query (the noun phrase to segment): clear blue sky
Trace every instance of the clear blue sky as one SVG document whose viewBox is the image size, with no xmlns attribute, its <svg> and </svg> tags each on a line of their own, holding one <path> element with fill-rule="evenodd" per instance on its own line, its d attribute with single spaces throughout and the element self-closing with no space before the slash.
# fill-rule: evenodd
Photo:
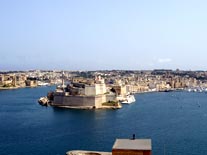
<svg viewBox="0 0 207 155">
<path fill-rule="evenodd" d="M 198 69 L 207 70 L 207 0 L 105 0 L 8 0 L 0 0 L 0 70 L 17 70 L 42 69 L 90 70 L 105 69 L 144 69 L 165 68 L 174 69 L 178 68 L 188 70 L 196 70 Z"/>
</svg>

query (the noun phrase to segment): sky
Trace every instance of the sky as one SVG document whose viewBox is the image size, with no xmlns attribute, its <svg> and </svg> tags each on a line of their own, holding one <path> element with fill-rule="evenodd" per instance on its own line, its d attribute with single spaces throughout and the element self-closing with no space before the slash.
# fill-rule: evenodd
<svg viewBox="0 0 207 155">
<path fill-rule="evenodd" d="M 99 0 L 17 0 L 0 0 L 0 70 L 18 70 L 41 69 L 86 70 L 109 70 L 113 69 L 128 70 L 169 69 L 194 70 L 207 70 L 207 0 Z"/>
</svg>

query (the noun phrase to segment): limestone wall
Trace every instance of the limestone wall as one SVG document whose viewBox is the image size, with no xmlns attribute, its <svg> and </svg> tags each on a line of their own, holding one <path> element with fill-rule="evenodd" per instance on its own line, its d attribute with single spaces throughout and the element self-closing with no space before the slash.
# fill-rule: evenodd
<svg viewBox="0 0 207 155">
<path fill-rule="evenodd" d="M 95 84 L 96 95 L 102 94 L 106 93 L 106 85 L 104 84 Z"/>
<path fill-rule="evenodd" d="M 102 103 L 103 103 L 107 101 L 106 96 L 106 95 L 87 96 L 70 96 L 72 95 L 66 96 L 62 94 L 64 93 L 57 93 L 54 95 L 54 99 L 53 103 L 54 105 L 63 106 L 75 106 L 73 107 L 78 106 L 82 107 L 84 106 L 89 107 L 93 107 L 95 106 L 96 108 L 100 108 L 102 107 Z"/>
<path fill-rule="evenodd" d="M 102 103 L 106 102 L 106 95 L 97 95 L 95 98 L 95 105 L 98 109 L 99 108 L 102 106 Z"/>
<path fill-rule="evenodd" d="M 111 101 L 116 101 L 116 97 L 115 94 L 107 94 L 106 97 L 106 102 Z"/>
<path fill-rule="evenodd" d="M 93 86 L 85 86 L 85 93 L 83 93 L 87 96 L 96 95 L 96 92 L 94 84 Z"/>
<path fill-rule="evenodd" d="M 57 105 L 64 106 L 95 106 L 95 96 L 63 96 L 55 95 L 54 97 L 54 101 L 53 103 Z"/>
</svg>

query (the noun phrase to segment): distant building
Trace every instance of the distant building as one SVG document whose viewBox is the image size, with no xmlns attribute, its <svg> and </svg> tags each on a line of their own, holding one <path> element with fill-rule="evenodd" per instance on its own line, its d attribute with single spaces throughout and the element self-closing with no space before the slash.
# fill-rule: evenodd
<svg viewBox="0 0 207 155">
<path fill-rule="evenodd" d="M 26 86 L 31 87 L 36 87 L 37 85 L 37 81 L 35 80 L 26 80 L 25 82 Z"/>
<path fill-rule="evenodd" d="M 1 74 L 0 77 L 0 85 L 3 85 L 4 83 L 4 75 Z"/>
</svg>

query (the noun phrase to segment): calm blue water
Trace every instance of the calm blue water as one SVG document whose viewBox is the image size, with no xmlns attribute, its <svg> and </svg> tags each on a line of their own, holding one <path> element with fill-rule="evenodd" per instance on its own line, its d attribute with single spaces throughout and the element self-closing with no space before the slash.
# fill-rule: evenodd
<svg viewBox="0 0 207 155">
<path fill-rule="evenodd" d="M 130 138 L 134 132 L 137 138 L 151 138 L 153 147 L 153 155 L 164 155 L 164 148 L 167 155 L 194 155 L 207 154 L 207 94 L 203 93 L 174 92 L 168 93 L 156 93 L 140 94 L 136 95 L 137 103 L 125 106 L 119 110 L 73 110 L 39 106 L 37 99 L 41 96 L 46 95 L 49 90 L 53 90 L 55 87 L 43 87 L 39 88 L 28 88 L 13 90 L 0 91 L 0 155 L 64 155 L 66 151 L 76 149 L 106 151 L 111 151 L 112 146 L 116 138 Z"/>
</svg>

